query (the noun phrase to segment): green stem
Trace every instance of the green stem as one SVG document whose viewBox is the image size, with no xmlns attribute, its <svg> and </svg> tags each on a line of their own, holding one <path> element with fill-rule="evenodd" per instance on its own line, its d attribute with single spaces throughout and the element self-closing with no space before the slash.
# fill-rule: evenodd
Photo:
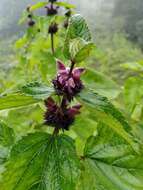
<svg viewBox="0 0 143 190">
<path fill-rule="evenodd" d="M 53 56 L 55 52 L 54 45 L 54 35 L 55 34 L 51 33 L 51 48 Z"/>
<path fill-rule="evenodd" d="M 53 135 L 57 136 L 59 133 L 59 128 L 55 128 L 53 134 Z"/>
</svg>

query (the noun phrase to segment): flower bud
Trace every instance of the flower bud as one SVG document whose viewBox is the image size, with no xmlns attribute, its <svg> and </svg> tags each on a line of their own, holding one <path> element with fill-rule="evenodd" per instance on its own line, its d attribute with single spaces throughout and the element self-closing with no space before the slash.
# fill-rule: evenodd
<svg viewBox="0 0 143 190">
<path fill-rule="evenodd" d="M 47 9 L 47 16 L 50 16 L 58 14 L 58 7 L 53 5 L 48 5 L 44 7 Z"/>
<path fill-rule="evenodd" d="M 58 31 L 58 24 L 57 23 L 53 23 L 49 26 L 48 33 L 53 34 L 57 33 Z"/>
<path fill-rule="evenodd" d="M 69 18 L 69 16 L 70 18 L 72 13 L 70 9 L 68 9 L 68 10 L 65 14 L 65 16 Z"/>
<path fill-rule="evenodd" d="M 32 19 L 28 21 L 28 26 L 33 27 L 35 25 L 35 21 L 33 21 Z"/>
<path fill-rule="evenodd" d="M 64 21 L 64 26 L 63 24 L 64 28 L 66 28 L 67 29 L 69 24 L 69 20 L 68 19 Z"/>
<path fill-rule="evenodd" d="M 52 3 L 57 2 L 57 0 L 50 0 L 48 1 Z"/>
</svg>

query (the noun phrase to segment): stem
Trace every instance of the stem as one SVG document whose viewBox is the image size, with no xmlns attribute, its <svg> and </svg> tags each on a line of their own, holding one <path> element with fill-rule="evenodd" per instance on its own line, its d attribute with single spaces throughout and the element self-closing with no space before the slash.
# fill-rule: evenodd
<svg viewBox="0 0 143 190">
<path fill-rule="evenodd" d="M 53 135 L 57 136 L 55 135 L 58 135 L 59 131 L 59 128 L 55 128 L 53 134 Z"/>
<path fill-rule="evenodd" d="M 54 47 L 54 35 L 55 34 L 51 33 L 51 46 L 52 54 L 56 53 L 55 52 Z"/>
<path fill-rule="evenodd" d="M 62 99 L 61 106 L 62 110 L 64 110 L 66 106 L 67 100 L 65 96 L 64 95 Z"/>
<path fill-rule="evenodd" d="M 69 73 L 69 79 L 71 75 L 74 67 L 75 63 L 74 61 L 71 61 L 71 65 Z"/>
</svg>

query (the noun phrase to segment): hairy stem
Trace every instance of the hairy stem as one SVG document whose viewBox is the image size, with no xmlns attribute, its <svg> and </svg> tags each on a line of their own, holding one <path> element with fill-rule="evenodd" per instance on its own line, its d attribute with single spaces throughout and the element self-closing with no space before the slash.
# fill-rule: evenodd
<svg viewBox="0 0 143 190">
<path fill-rule="evenodd" d="M 54 136 L 55 134 L 55 136 L 59 134 L 59 128 L 55 128 L 53 134 Z"/>
<path fill-rule="evenodd" d="M 71 65 L 69 73 L 69 79 L 71 75 L 74 67 L 75 63 L 74 61 L 71 61 Z"/>
<path fill-rule="evenodd" d="M 54 45 L 54 35 L 55 34 L 51 33 L 51 46 L 52 54 L 56 53 L 55 52 Z"/>
</svg>

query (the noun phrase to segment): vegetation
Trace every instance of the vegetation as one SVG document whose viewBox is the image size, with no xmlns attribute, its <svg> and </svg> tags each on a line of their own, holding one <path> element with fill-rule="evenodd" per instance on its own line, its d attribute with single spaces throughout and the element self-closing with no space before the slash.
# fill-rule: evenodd
<svg viewBox="0 0 143 190">
<path fill-rule="evenodd" d="M 107 4 L 101 8 L 113 9 L 113 1 L 115 5 L 114 12 L 114 20 L 109 13 L 107 20 L 112 18 L 113 23 L 108 22 L 108 27 L 102 26 L 100 22 L 95 25 L 91 22 L 91 29 L 96 31 L 93 35 L 93 39 L 86 20 L 83 16 L 75 13 L 75 5 L 65 2 L 60 2 L 56 0 L 50 0 L 48 1 L 36 2 L 26 8 L 23 13 L 19 23 L 26 26 L 25 28 L 21 27 L 16 29 L 14 25 L 14 31 L 24 31 L 19 40 L 15 34 L 11 39 L 5 37 L 1 42 L 0 46 L 2 50 L 7 49 L 7 51 L 1 51 L 0 68 L 0 190 L 7 190 L 110 190 L 139 190 L 143 189 L 143 130 L 142 122 L 143 110 L 143 82 L 142 78 L 143 62 L 142 46 L 139 33 L 129 29 L 129 25 L 134 28 L 140 18 L 136 16 L 137 22 L 131 19 L 134 7 L 130 6 L 130 10 L 128 10 L 129 6 L 126 1 L 125 6 L 122 6 L 121 0 L 110 1 L 110 6 L 107 8 Z M 120 7 L 125 10 L 120 14 L 116 9 Z M 12 50 L 11 45 L 16 40 L 14 50 Z M 138 2 L 135 8 L 140 9 Z M 92 16 L 92 12 L 90 16 L 87 20 L 91 20 Z M 131 15 L 126 17 L 124 13 Z M 5 29 L 9 32 L 9 28 Z M 136 35 L 136 39 L 132 36 Z"/>
</svg>

